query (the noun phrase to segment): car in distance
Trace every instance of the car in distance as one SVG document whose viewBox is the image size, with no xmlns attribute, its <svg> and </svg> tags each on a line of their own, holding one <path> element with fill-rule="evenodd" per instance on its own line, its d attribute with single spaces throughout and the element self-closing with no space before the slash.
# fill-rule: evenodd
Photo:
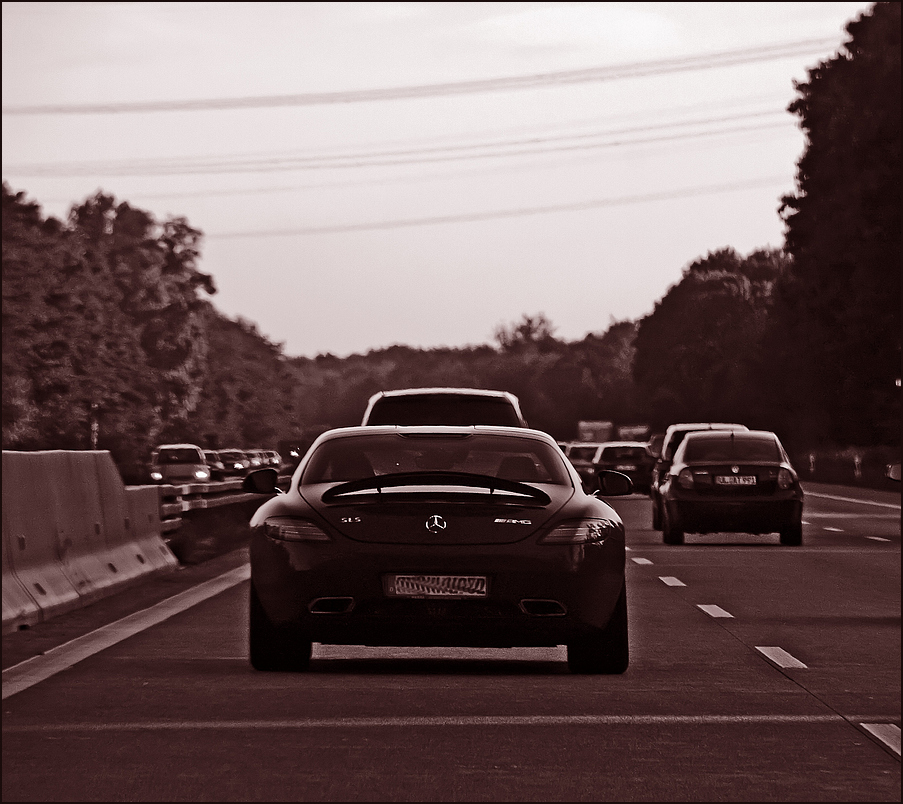
<svg viewBox="0 0 903 804">
<path fill-rule="evenodd" d="M 169 484 L 195 483 L 209 481 L 211 477 L 211 472 L 201 448 L 196 445 L 187 443 L 159 445 L 152 453 L 149 471 L 151 481 L 156 483 Z"/>
<path fill-rule="evenodd" d="M 233 448 L 228 449 L 218 450 L 218 454 L 223 464 L 227 476 L 243 478 L 247 474 L 252 464 L 243 451 Z"/>
<path fill-rule="evenodd" d="M 651 486 L 652 468 L 655 462 L 654 456 L 650 453 L 646 442 L 632 441 L 614 441 L 602 443 L 593 459 L 593 468 L 594 474 L 600 471 L 618 471 L 628 476 L 632 482 L 636 491 L 648 494 Z"/>
<path fill-rule="evenodd" d="M 747 425 L 731 423 L 694 422 L 696 423 L 679 423 L 668 426 L 663 437 L 660 452 L 653 468 L 649 494 L 652 502 L 652 527 L 656 530 L 661 530 L 661 513 L 662 507 L 660 490 L 660 485 L 669 469 L 675 453 L 680 444 L 689 432 L 709 430 L 748 430 Z"/>
<path fill-rule="evenodd" d="M 215 450 L 203 450 L 204 457 L 210 471 L 210 479 L 216 481 L 220 481 L 226 478 L 226 470 L 218 454 Z"/>
<path fill-rule="evenodd" d="M 567 450 L 566 456 L 576 470 L 581 479 L 584 489 L 591 493 L 596 487 L 596 475 L 594 464 L 604 442 L 573 442 Z"/>
<path fill-rule="evenodd" d="M 312 643 L 336 644 L 498 647 L 567 645 L 568 666 L 575 673 L 623 673 L 629 664 L 623 521 L 600 497 L 584 493 L 579 477 L 549 434 L 525 428 L 478 426 L 362 426 L 330 430 L 317 438 L 296 469 L 287 491 L 280 494 L 272 467 L 252 472 L 242 481 L 244 490 L 275 495 L 257 510 L 250 522 L 249 648 L 251 665 L 258 670 L 308 670 Z M 606 495 L 629 494 L 633 487 L 626 476 L 610 472 L 600 479 Z"/>
<path fill-rule="evenodd" d="M 798 545 L 802 544 L 802 521 L 803 493 L 798 476 L 776 433 L 762 430 L 714 430 L 688 433 L 678 449 L 661 485 L 663 541 L 667 544 L 683 544 L 685 532 L 700 533 L 723 532 L 764 533 L 779 532 L 781 545 Z"/>
<path fill-rule="evenodd" d="M 386 425 L 490 425 L 528 427 L 521 410 L 518 398 L 509 392 L 493 390 L 449 387 L 431 387 L 427 388 L 412 388 L 378 392 L 370 397 L 362 421 L 363 426 Z"/>
</svg>

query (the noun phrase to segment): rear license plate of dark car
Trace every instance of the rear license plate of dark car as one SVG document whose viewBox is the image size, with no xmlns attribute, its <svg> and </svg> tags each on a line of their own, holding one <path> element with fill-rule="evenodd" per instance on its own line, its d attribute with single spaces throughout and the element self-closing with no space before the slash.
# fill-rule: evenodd
<svg viewBox="0 0 903 804">
<path fill-rule="evenodd" d="M 443 598 L 486 597 L 488 590 L 487 576 L 452 575 L 397 574 L 385 576 L 385 591 L 388 596 L 399 597 L 438 597 Z"/>
<path fill-rule="evenodd" d="M 718 485 L 732 485 L 753 486 L 757 484 L 756 476 L 732 476 L 715 476 L 715 483 Z"/>
</svg>

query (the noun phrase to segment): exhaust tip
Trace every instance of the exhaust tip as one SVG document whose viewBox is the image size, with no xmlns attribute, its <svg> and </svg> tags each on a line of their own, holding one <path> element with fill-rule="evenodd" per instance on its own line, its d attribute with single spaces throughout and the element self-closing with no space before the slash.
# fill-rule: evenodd
<svg viewBox="0 0 903 804">
<path fill-rule="evenodd" d="M 519 604 L 522 611 L 526 614 L 533 616 L 550 617 L 566 615 L 567 611 L 564 605 L 555 600 L 539 599 L 522 599 Z"/>
<path fill-rule="evenodd" d="M 312 600 L 308 607 L 310 612 L 314 614 L 346 614 L 351 612 L 355 605 L 353 597 L 323 597 Z"/>
</svg>

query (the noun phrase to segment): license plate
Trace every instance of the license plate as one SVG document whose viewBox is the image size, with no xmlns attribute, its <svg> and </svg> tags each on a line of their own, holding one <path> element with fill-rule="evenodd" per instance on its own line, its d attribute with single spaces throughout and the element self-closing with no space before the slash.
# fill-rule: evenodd
<svg viewBox="0 0 903 804">
<path fill-rule="evenodd" d="M 387 596 L 456 598 L 465 597 L 487 597 L 488 581 L 486 576 L 404 574 L 397 574 L 386 576 L 385 588 Z"/>
<path fill-rule="evenodd" d="M 625 464 L 623 465 L 616 465 L 614 470 L 621 471 L 635 471 L 637 467 L 631 464 Z"/>
<path fill-rule="evenodd" d="M 715 476 L 715 483 L 719 485 L 728 485 L 755 486 L 757 481 L 756 476 L 748 476 L 733 475 L 729 476 Z"/>
</svg>

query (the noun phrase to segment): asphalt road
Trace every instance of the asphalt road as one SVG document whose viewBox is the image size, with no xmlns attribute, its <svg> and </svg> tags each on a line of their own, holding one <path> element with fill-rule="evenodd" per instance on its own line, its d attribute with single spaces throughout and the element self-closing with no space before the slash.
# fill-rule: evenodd
<svg viewBox="0 0 903 804">
<path fill-rule="evenodd" d="M 570 676 L 563 648 L 490 650 L 377 648 L 316 646 L 310 674 L 254 673 L 246 659 L 247 556 L 241 551 L 147 582 L 134 590 L 3 639 L 3 801 L 313 801 L 317 800 L 754 801 L 900 801 L 900 497 L 890 493 L 807 484 L 803 547 L 780 547 L 776 536 L 688 535 L 685 546 L 666 546 L 652 529 L 649 500 L 639 496 L 612 500 L 628 527 L 628 592 L 632 665 L 622 677 Z"/>
</svg>

